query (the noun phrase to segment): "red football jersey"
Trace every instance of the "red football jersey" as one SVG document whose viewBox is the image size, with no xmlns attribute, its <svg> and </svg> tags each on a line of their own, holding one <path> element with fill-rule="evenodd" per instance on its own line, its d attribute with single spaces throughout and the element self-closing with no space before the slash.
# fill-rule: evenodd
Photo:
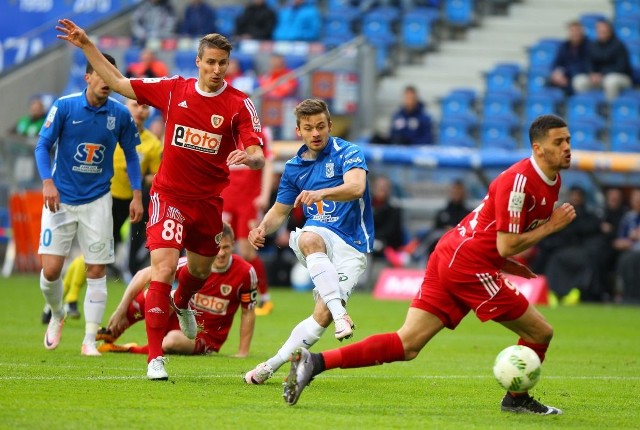
<svg viewBox="0 0 640 430">
<path fill-rule="evenodd" d="M 229 184 L 224 190 L 222 194 L 225 208 L 246 204 L 259 196 L 261 191 L 262 183 L 262 170 L 253 170 L 245 165 L 238 165 L 236 166 L 230 166 Z M 267 129 L 263 127 L 263 131 L 259 135 L 262 139 L 263 145 L 262 149 L 264 154 L 265 160 L 273 160 L 273 155 L 270 150 L 271 137 L 266 133 Z"/>
<path fill-rule="evenodd" d="M 245 147 L 262 144 L 260 137 L 261 126 L 255 107 L 247 95 L 224 83 L 221 89 L 214 93 L 207 93 L 200 90 L 197 85 L 197 79 L 175 76 L 171 78 L 131 79 L 131 84 L 140 103 L 147 104 L 160 110 L 165 120 L 165 136 L 162 162 L 153 182 L 154 189 L 162 194 L 185 199 L 201 199 L 210 196 L 218 196 L 228 183 L 229 169 L 225 162 L 229 153 L 239 147 L 240 140 Z"/>
<path fill-rule="evenodd" d="M 450 260 L 449 266 L 454 270 L 471 274 L 499 270 L 506 260 L 498 254 L 497 241 L 497 231 L 520 234 L 529 231 L 548 221 L 558 199 L 561 182 L 560 174 L 553 180 L 549 180 L 531 158 L 522 160 L 501 173 L 490 185 L 488 192 L 483 201 L 458 224 L 441 238 L 436 248 L 439 255 Z"/>
<path fill-rule="evenodd" d="M 256 304 L 257 292 L 257 276 L 253 267 L 241 257 L 235 254 L 231 257 L 228 268 L 219 272 L 211 272 L 204 285 L 192 298 L 190 304 L 192 308 L 198 311 L 197 321 L 209 334 L 213 333 L 220 344 L 224 343 L 228 335 L 234 319 L 234 315 L 240 306 L 246 309 L 254 308 Z M 178 271 L 186 269 L 186 257 L 179 260 Z"/>
</svg>

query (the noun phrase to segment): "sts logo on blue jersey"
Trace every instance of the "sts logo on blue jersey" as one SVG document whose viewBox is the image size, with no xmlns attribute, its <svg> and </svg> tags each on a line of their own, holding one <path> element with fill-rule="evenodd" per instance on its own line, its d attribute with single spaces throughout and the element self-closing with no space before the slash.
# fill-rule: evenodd
<svg viewBox="0 0 640 430">
<path fill-rule="evenodd" d="M 306 206 L 306 210 L 308 217 L 314 220 L 324 222 L 334 222 L 339 218 L 332 215 L 336 208 L 336 203 L 333 201 L 320 201 L 308 206 Z"/>
<path fill-rule="evenodd" d="M 102 163 L 105 157 L 105 146 L 100 144 L 90 143 L 82 143 L 76 148 L 76 152 L 74 156 L 74 160 L 81 164 L 77 166 L 73 166 L 73 170 L 88 173 L 102 173 L 102 168 L 98 166 Z"/>
</svg>

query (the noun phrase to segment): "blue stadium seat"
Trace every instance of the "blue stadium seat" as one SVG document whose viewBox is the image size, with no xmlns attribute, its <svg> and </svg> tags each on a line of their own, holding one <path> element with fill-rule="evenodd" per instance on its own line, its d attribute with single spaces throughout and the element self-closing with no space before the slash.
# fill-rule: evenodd
<svg viewBox="0 0 640 430">
<path fill-rule="evenodd" d="M 440 122 L 439 127 L 439 141 L 440 145 L 448 146 L 471 147 L 476 147 L 475 141 L 472 135 L 474 124 L 466 119 L 459 117 L 443 117 Z"/>
<path fill-rule="evenodd" d="M 633 76 L 633 80 L 635 84 L 640 84 L 640 40 L 634 42 L 630 41 L 624 42 L 628 50 L 632 69 Z"/>
<path fill-rule="evenodd" d="M 627 16 L 616 17 L 614 21 L 614 26 L 616 34 L 623 42 L 628 43 L 634 43 L 640 41 L 640 16 L 636 15 Z"/>
<path fill-rule="evenodd" d="M 640 118 L 640 97 L 628 95 L 621 95 L 611 103 L 610 115 L 612 124 L 623 124 L 627 122 L 637 122 Z"/>
<path fill-rule="evenodd" d="M 411 11 L 405 14 L 404 14 L 401 20 L 401 40 L 403 47 L 416 51 L 424 51 L 428 50 L 432 42 L 432 30 L 431 23 L 423 13 Z"/>
<path fill-rule="evenodd" d="M 519 85 L 519 70 L 512 66 L 502 65 L 498 65 L 485 74 L 486 92 L 489 93 L 500 93 L 507 94 L 519 101 L 522 97 Z"/>
<path fill-rule="evenodd" d="M 475 17 L 475 4 L 474 0 L 444 0 L 444 19 L 449 25 L 463 27 L 467 27 L 473 24 Z"/>
<path fill-rule="evenodd" d="M 324 15 L 324 23 L 323 34 L 326 36 L 333 36 L 340 35 L 341 37 L 350 39 L 354 37 L 353 28 L 353 18 L 347 14 L 343 13 L 340 11 L 330 11 Z"/>
<path fill-rule="evenodd" d="M 231 57 L 237 60 L 240 67 L 243 73 L 252 70 L 256 73 L 256 64 L 254 56 L 245 52 L 235 51 L 235 50 L 231 52 Z"/>
<path fill-rule="evenodd" d="M 475 112 L 474 105 L 475 99 L 468 96 L 468 94 L 453 92 L 443 97 L 440 101 L 442 116 L 462 116 L 475 117 Z"/>
<path fill-rule="evenodd" d="M 606 15 L 599 13 L 587 13 L 580 16 L 579 21 L 584 26 L 585 34 L 589 39 L 594 40 L 596 39 L 596 32 L 595 28 L 598 21 L 605 19 L 608 19 Z"/>
<path fill-rule="evenodd" d="M 183 50 L 179 50 L 175 52 L 174 59 L 174 68 L 173 73 L 178 74 L 186 78 L 191 77 L 198 77 L 198 70 L 195 63 L 195 59 L 197 55 L 197 51 Z"/>
<path fill-rule="evenodd" d="M 483 103 L 483 115 L 485 120 L 492 118 L 498 118 L 503 121 L 506 121 L 514 125 L 519 123 L 519 119 L 516 110 L 515 101 L 513 97 L 504 93 L 493 93 L 489 92 L 484 98 Z"/>
<path fill-rule="evenodd" d="M 611 150 L 615 152 L 640 152 L 640 125 L 636 124 L 621 124 L 619 125 L 613 125 L 610 132 L 611 142 Z"/>
<path fill-rule="evenodd" d="M 215 8 L 215 14 L 216 12 L 215 27 L 217 32 L 227 37 L 233 36 L 235 32 L 235 28 L 236 18 L 244 11 L 244 7 L 241 3 L 236 5 L 221 5 Z"/>
<path fill-rule="evenodd" d="M 600 140 L 599 136 L 602 130 L 594 124 L 590 122 L 577 121 L 570 124 L 571 138 L 571 145 L 572 149 L 581 150 L 600 151 L 604 151 L 606 148 L 605 144 Z"/>
<path fill-rule="evenodd" d="M 542 39 L 528 49 L 529 69 L 543 70 L 549 73 L 559 47 L 562 42 L 558 39 Z"/>
<path fill-rule="evenodd" d="M 305 55 L 291 54 L 286 54 L 282 56 L 287 67 L 291 69 L 295 69 L 302 66 L 306 63 L 308 59 Z"/>
<path fill-rule="evenodd" d="M 121 65 L 121 68 L 125 69 L 132 64 L 140 61 L 140 55 L 142 51 L 141 47 L 136 47 L 132 46 L 125 50 L 123 60 L 125 64 Z"/>
<path fill-rule="evenodd" d="M 377 39 L 375 40 L 384 39 L 389 39 L 395 42 L 396 38 L 392 28 L 393 17 L 389 16 L 374 11 L 365 14 L 362 18 L 361 23 L 361 32 L 368 40 Z"/>
<path fill-rule="evenodd" d="M 558 107 L 558 102 L 555 96 L 551 92 L 541 91 L 534 94 L 530 94 L 524 102 L 524 121 L 528 124 L 532 122 L 540 115 L 547 114 L 557 113 Z"/>
<path fill-rule="evenodd" d="M 324 45 L 325 49 L 330 50 L 350 41 L 354 35 L 349 36 L 349 35 L 344 33 L 340 34 L 323 35 L 319 41 Z"/>
<path fill-rule="evenodd" d="M 518 146 L 516 141 L 513 137 L 513 133 L 517 130 L 517 125 L 507 118 L 497 117 L 486 118 L 486 116 L 480 127 L 480 144 L 482 148 L 498 147 L 514 149 Z"/>
<path fill-rule="evenodd" d="M 640 14 L 640 0 L 614 0 L 614 15 L 616 18 L 626 16 L 636 15 Z"/>
<path fill-rule="evenodd" d="M 604 103 L 604 95 L 600 92 L 591 92 L 574 95 L 568 98 L 566 109 L 567 113 L 567 119 L 570 124 L 576 121 L 585 121 L 590 122 L 602 128 L 607 124 L 604 119 L 600 114 L 600 110 Z"/>
</svg>

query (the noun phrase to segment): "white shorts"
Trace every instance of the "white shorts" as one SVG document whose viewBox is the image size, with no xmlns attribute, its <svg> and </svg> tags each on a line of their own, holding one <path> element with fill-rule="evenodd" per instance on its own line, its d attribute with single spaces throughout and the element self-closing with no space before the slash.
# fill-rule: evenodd
<svg viewBox="0 0 640 430">
<path fill-rule="evenodd" d="M 70 253 L 73 240 L 76 236 L 86 263 L 91 264 L 107 264 L 115 262 L 114 252 L 112 206 L 112 195 L 108 193 L 92 202 L 81 205 L 73 205 L 61 204 L 59 210 L 54 213 L 44 206 L 41 221 L 40 242 L 38 252 L 40 254 L 66 256 Z"/>
<path fill-rule="evenodd" d="M 359 278 L 366 269 L 367 265 L 367 261 L 366 254 L 359 251 L 349 245 L 341 238 L 337 234 L 326 228 L 313 226 L 307 226 L 302 229 L 298 228 L 290 234 L 289 245 L 294 252 L 299 261 L 306 267 L 306 257 L 303 255 L 298 246 L 298 240 L 301 234 L 306 231 L 315 233 L 322 237 L 327 250 L 327 254 L 337 271 L 339 276 L 339 286 L 341 298 L 347 303 L 353 289 L 357 284 Z M 314 287 L 314 297 L 317 297 L 317 292 Z"/>
</svg>

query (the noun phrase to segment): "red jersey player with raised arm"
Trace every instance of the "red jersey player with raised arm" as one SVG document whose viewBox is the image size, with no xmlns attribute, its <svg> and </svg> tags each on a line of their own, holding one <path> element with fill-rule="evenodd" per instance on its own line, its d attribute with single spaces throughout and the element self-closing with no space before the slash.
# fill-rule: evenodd
<svg viewBox="0 0 640 430">
<path fill-rule="evenodd" d="M 168 380 L 162 344 L 172 305 L 175 310 L 182 330 L 188 338 L 195 339 L 197 331 L 195 312 L 189 306 L 190 299 L 202 286 L 211 272 L 211 265 L 217 253 L 222 223 L 222 202 L 221 193 L 228 183 L 229 166 L 243 164 L 253 169 L 261 169 L 264 164 L 261 139 L 258 134 L 261 130 L 260 122 L 252 102 L 245 94 L 229 86 L 224 80 L 232 47 L 224 36 L 217 34 L 206 35 L 200 41 L 194 64 L 198 69 L 198 78 L 127 79 L 103 57 L 82 28 L 67 19 L 61 19 L 56 29 L 61 32 L 57 37 L 81 48 L 88 60 L 109 87 L 121 95 L 155 107 L 160 110 L 165 121 L 165 134 L 163 160 L 153 182 L 147 229 L 147 245 L 151 254 L 151 280 L 146 299 L 146 326 L 149 345 L 147 377 L 152 380 Z M 180 272 L 177 289 L 171 298 L 170 294 L 180 253 L 183 248 L 187 250 L 187 269 Z"/>
<path fill-rule="evenodd" d="M 223 219 L 231 224 L 236 235 L 236 242 L 237 252 L 254 267 L 258 278 L 258 289 L 260 296 L 258 306 L 255 311 L 256 315 L 267 315 L 274 309 L 268 290 L 268 281 L 264 264 L 257 252 L 251 245 L 248 240 L 249 231 L 257 226 L 259 221 L 270 202 L 270 196 L 273 179 L 273 156 L 269 148 L 271 139 L 268 128 L 263 128 L 261 135 L 263 142 L 263 150 L 265 158 L 265 164 L 262 171 L 251 170 L 246 165 L 230 166 L 230 185 L 222 192 L 223 202 Z"/>
</svg>

